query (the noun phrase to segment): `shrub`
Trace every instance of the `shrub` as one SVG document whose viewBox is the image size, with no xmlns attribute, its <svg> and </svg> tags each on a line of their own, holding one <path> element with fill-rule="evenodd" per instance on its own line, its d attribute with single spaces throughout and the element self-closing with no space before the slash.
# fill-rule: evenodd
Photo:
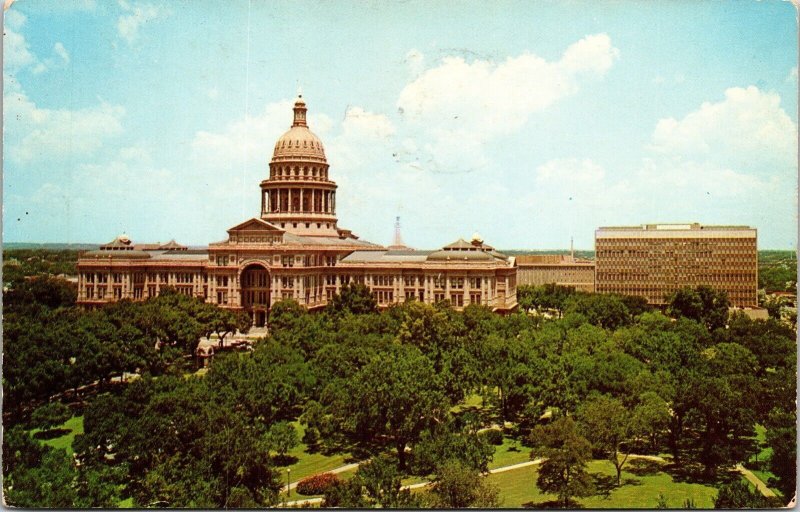
<svg viewBox="0 0 800 512">
<path fill-rule="evenodd" d="M 325 494 L 331 487 L 341 482 L 338 476 L 332 473 L 323 473 L 311 476 L 304 479 L 299 482 L 296 488 L 297 493 L 305 496 Z"/>
<path fill-rule="evenodd" d="M 52 402 L 41 406 L 34 411 L 31 417 L 31 423 L 35 426 L 45 430 L 51 429 L 67 421 L 72 415 L 71 411 L 69 407 L 59 402 Z"/>
<path fill-rule="evenodd" d="M 486 439 L 487 442 L 492 445 L 502 445 L 504 438 L 502 431 L 495 429 L 491 429 L 483 432 L 482 434 Z"/>
</svg>

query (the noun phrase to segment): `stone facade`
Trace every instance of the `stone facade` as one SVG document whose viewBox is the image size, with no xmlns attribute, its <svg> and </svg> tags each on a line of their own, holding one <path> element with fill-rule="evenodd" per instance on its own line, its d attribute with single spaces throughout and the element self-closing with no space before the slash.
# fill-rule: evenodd
<svg viewBox="0 0 800 512">
<path fill-rule="evenodd" d="M 416 251 L 393 247 L 387 248 L 361 240 L 349 230 L 338 227 L 336 215 L 336 183 L 329 179 L 329 168 L 321 141 L 307 127 L 305 102 L 299 97 L 294 106 L 294 119 L 291 128 L 277 140 L 269 167 L 269 177 L 261 182 L 261 211 L 259 217 L 247 220 L 229 229 L 227 240 L 207 245 L 207 249 L 191 250 L 172 241 L 168 244 L 135 245 L 124 236 L 80 256 L 79 263 L 78 303 L 90 307 L 123 299 L 142 300 L 159 295 L 161 287 L 170 286 L 183 293 L 229 308 L 246 311 L 252 314 L 255 325 L 264 325 L 270 305 L 281 299 L 293 299 L 310 309 L 324 307 L 342 285 L 352 282 L 367 284 L 382 307 L 412 299 L 428 303 L 448 300 L 458 309 L 473 303 L 485 305 L 500 313 L 516 309 L 516 260 L 494 250 L 478 237 L 469 242 L 460 240 L 437 251 Z"/>
<path fill-rule="evenodd" d="M 665 305 L 668 294 L 687 286 L 707 285 L 726 292 L 732 306 L 742 308 L 753 308 L 758 306 L 757 288 L 758 282 L 757 229 L 744 226 L 707 226 L 695 224 L 651 224 L 634 227 L 600 227 L 595 233 L 596 267 L 596 291 L 600 293 L 615 293 L 645 297 L 653 305 Z"/>
</svg>

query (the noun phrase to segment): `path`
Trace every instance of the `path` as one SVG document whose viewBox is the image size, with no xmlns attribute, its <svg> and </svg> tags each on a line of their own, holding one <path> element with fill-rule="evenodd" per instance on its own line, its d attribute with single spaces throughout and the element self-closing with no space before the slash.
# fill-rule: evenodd
<svg viewBox="0 0 800 512">
<path fill-rule="evenodd" d="M 755 485 L 757 489 L 761 492 L 763 496 L 768 497 L 775 497 L 776 495 L 767 485 L 754 474 L 749 470 L 745 468 L 742 464 L 736 464 L 736 470 L 740 473 L 749 481 Z"/>
</svg>

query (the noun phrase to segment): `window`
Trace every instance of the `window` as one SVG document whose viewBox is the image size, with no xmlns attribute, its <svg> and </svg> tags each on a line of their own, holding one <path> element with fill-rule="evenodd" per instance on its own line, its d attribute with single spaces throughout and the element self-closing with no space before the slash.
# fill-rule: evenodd
<svg viewBox="0 0 800 512">
<path fill-rule="evenodd" d="M 451 288 L 456 289 L 463 289 L 464 285 L 464 279 L 463 277 L 460 277 L 456 278 L 451 278 L 450 280 L 450 284 Z"/>
<path fill-rule="evenodd" d="M 459 293 L 452 293 L 450 296 L 450 300 L 451 304 L 455 307 L 462 307 L 463 305 L 463 294 Z"/>
<path fill-rule="evenodd" d="M 292 256 L 282 256 L 281 259 L 281 263 L 283 267 L 293 267 L 294 265 L 294 257 Z"/>
<path fill-rule="evenodd" d="M 91 286 L 87 286 L 86 289 L 86 298 L 89 299 L 93 299 L 94 297 L 94 288 Z"/>
</svg>

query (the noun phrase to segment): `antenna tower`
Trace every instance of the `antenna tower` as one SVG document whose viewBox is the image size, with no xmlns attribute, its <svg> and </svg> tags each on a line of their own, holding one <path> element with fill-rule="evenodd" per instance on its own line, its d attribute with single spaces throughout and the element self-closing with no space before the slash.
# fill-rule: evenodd
<svg viewBox="0 0 800 512">
<path fill-rule="evenodd" d="M 404 245 L 402 241 L 401 233 L 400 218 L 398 215 L 396 218 L 395 226 L 394 237 L 392 245 L 395 246 L 402 246 Z"/>
</svg>

